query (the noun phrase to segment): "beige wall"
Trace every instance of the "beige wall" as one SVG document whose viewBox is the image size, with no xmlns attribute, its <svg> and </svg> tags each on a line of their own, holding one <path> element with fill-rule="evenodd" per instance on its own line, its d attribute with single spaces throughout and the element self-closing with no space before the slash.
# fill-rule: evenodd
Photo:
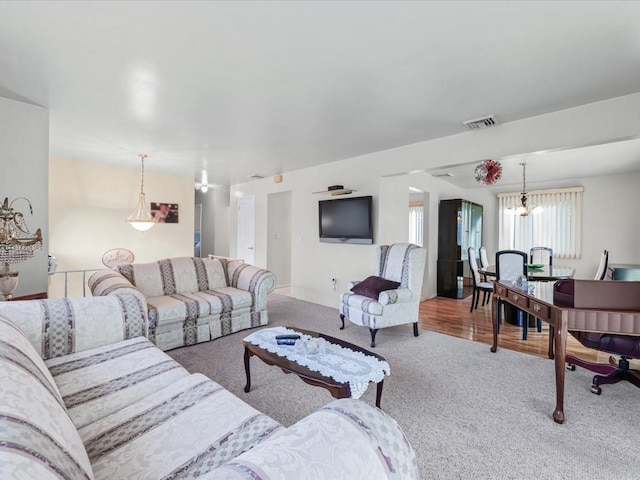
<svg viewBox="0 0 640 480">
<path fill-rule="evenodd" d="M 140 183 L 140 169 L 137 157 L 132 156 L 132 169 L 91 162 L 51 157 L 49 164 L 49 197 L 50 251 L 58 260 L 58 270 L 102 269 L 101 257 L 105 251 L 117 247 L 129 249 L 134 253 L 136 262 L 147 262 L 169 257 L 193 255 L 194 206 L 193 178 L 151 172 L 145 167 L 145 191 L 147 202 L 179 203 L 179 224 L 158 224 L 144 234 L 132 228 L 125 220 L 136 207 Z M 61 274 L 50 280 L 49 296 L 62 296 Z M 82 291 L 74 290 L 69 292 L 70 296 L 81 295 Z"/>
</svg>

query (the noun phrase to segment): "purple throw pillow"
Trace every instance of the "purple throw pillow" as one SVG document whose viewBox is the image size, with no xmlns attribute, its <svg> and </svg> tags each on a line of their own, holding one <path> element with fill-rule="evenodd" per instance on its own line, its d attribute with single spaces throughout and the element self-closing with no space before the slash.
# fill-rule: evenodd
<svg viewBox="0 0 640 480">
<path fill-rule="evenodd" d="M 400 286 L 400 283 L 382 278 L 377 276 L 370 276 L 356 285 L 350 290 L 354 293 L 377 300 L 381 292 L 388 290 L 393 290 Z"/>
</svg>

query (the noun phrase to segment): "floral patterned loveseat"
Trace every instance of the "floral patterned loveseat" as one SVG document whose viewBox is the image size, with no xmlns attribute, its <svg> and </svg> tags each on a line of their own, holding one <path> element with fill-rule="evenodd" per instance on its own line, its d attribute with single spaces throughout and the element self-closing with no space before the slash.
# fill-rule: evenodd
<svg viewBox="0 0 640 480">
<path fill-rule="evenodd" d="M 149 338 L 162 349 L 166 350 L 211 340 L 240 330 L 268 324 L 267 295 L 277 286 L 274 273 L 240 261 L 221 258 L 205 259 L 194 257 L 176 257 L 148 263 L 132 263 L 117 265 L 111 270 L 98 271 L 90 277 L 88 283 L 94 296 L 117 295 L 124 293 L 137 294 L 148 306 L 148 314 L 151 326 Z"/>
<path fill-rule="evenodd" d="M 9 480 L 88 479 L 158 479 L 195 478 L 239 480 L 370 479 L 414 480 L 419 478 L 414 452 L 394 420 L 379 409 L 359 400 L 343 399 L 332 402 L 286 429 L 202 374 L 191 374 L 145 337 L 149 330 L 145 304 L 135 293 L 116 296 L 12 302 L 0 302 L 0 478 Z"/>
</svg>

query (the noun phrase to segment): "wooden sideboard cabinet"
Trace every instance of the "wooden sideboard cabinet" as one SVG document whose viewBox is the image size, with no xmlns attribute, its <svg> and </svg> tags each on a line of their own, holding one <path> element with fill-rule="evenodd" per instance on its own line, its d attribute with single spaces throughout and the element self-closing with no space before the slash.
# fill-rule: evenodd
<svg viewBox="0 0 640 480">
<path fill-rule="evenodd" d="M 31 294 L 15 297 L 10 298 L 9 301 L 20 301 L 31 300 L 44 299 L 48 298 L 47 292 L 41 292 L 37 293 Z"/>
</svg>

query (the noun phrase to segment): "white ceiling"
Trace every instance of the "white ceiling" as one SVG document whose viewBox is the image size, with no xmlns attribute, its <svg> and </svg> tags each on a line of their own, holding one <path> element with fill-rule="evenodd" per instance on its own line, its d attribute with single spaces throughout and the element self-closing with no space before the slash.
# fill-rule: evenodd
<svg viewBox="0 0 640 480">
<path fill-rule="evenodd" d="M 461 121 L 493 113 L 502 123 L 640 91 L 640 2 L 481 2 L 408 2 L 366 1 L 270 2 L 144 1 L 114 2 L 0 1 L 0 95 L 50 108 L 50 155 L 139 167 L 137 153 L 148 153 L 147 169 L 200 177 L 200 169 L 207 168 L 210 183 L 231 184 L 245 181 L 250 174 L 271 175 L 466 131 Z M 638 143 L 632 145 L 638 165 Z"/>
<path fill-rule="evenodd" d="M 606 143 L 552 151 L 533 152 L 494 159 L 500 162 L 502 169 L 501 179 L 490 188 L 475 180 L 474 170 L 481 162 L 477 160 L 468 163 L 444 166 L 426 170 L 433 175 L 440 176 L 446 181 L 466 190 L 480 188 L 500 191 L 521 192 L 523 184 L 523 170 L 522 163 L 526 164 L 526 180 L 527 190 L 535 189 L 535 184 L 553 181 L 562 186 L 575 186 L 575 178 L 621 174 L 632 172 L 640 172 L 640 138 L 630 138 Z"/>
</svg>

